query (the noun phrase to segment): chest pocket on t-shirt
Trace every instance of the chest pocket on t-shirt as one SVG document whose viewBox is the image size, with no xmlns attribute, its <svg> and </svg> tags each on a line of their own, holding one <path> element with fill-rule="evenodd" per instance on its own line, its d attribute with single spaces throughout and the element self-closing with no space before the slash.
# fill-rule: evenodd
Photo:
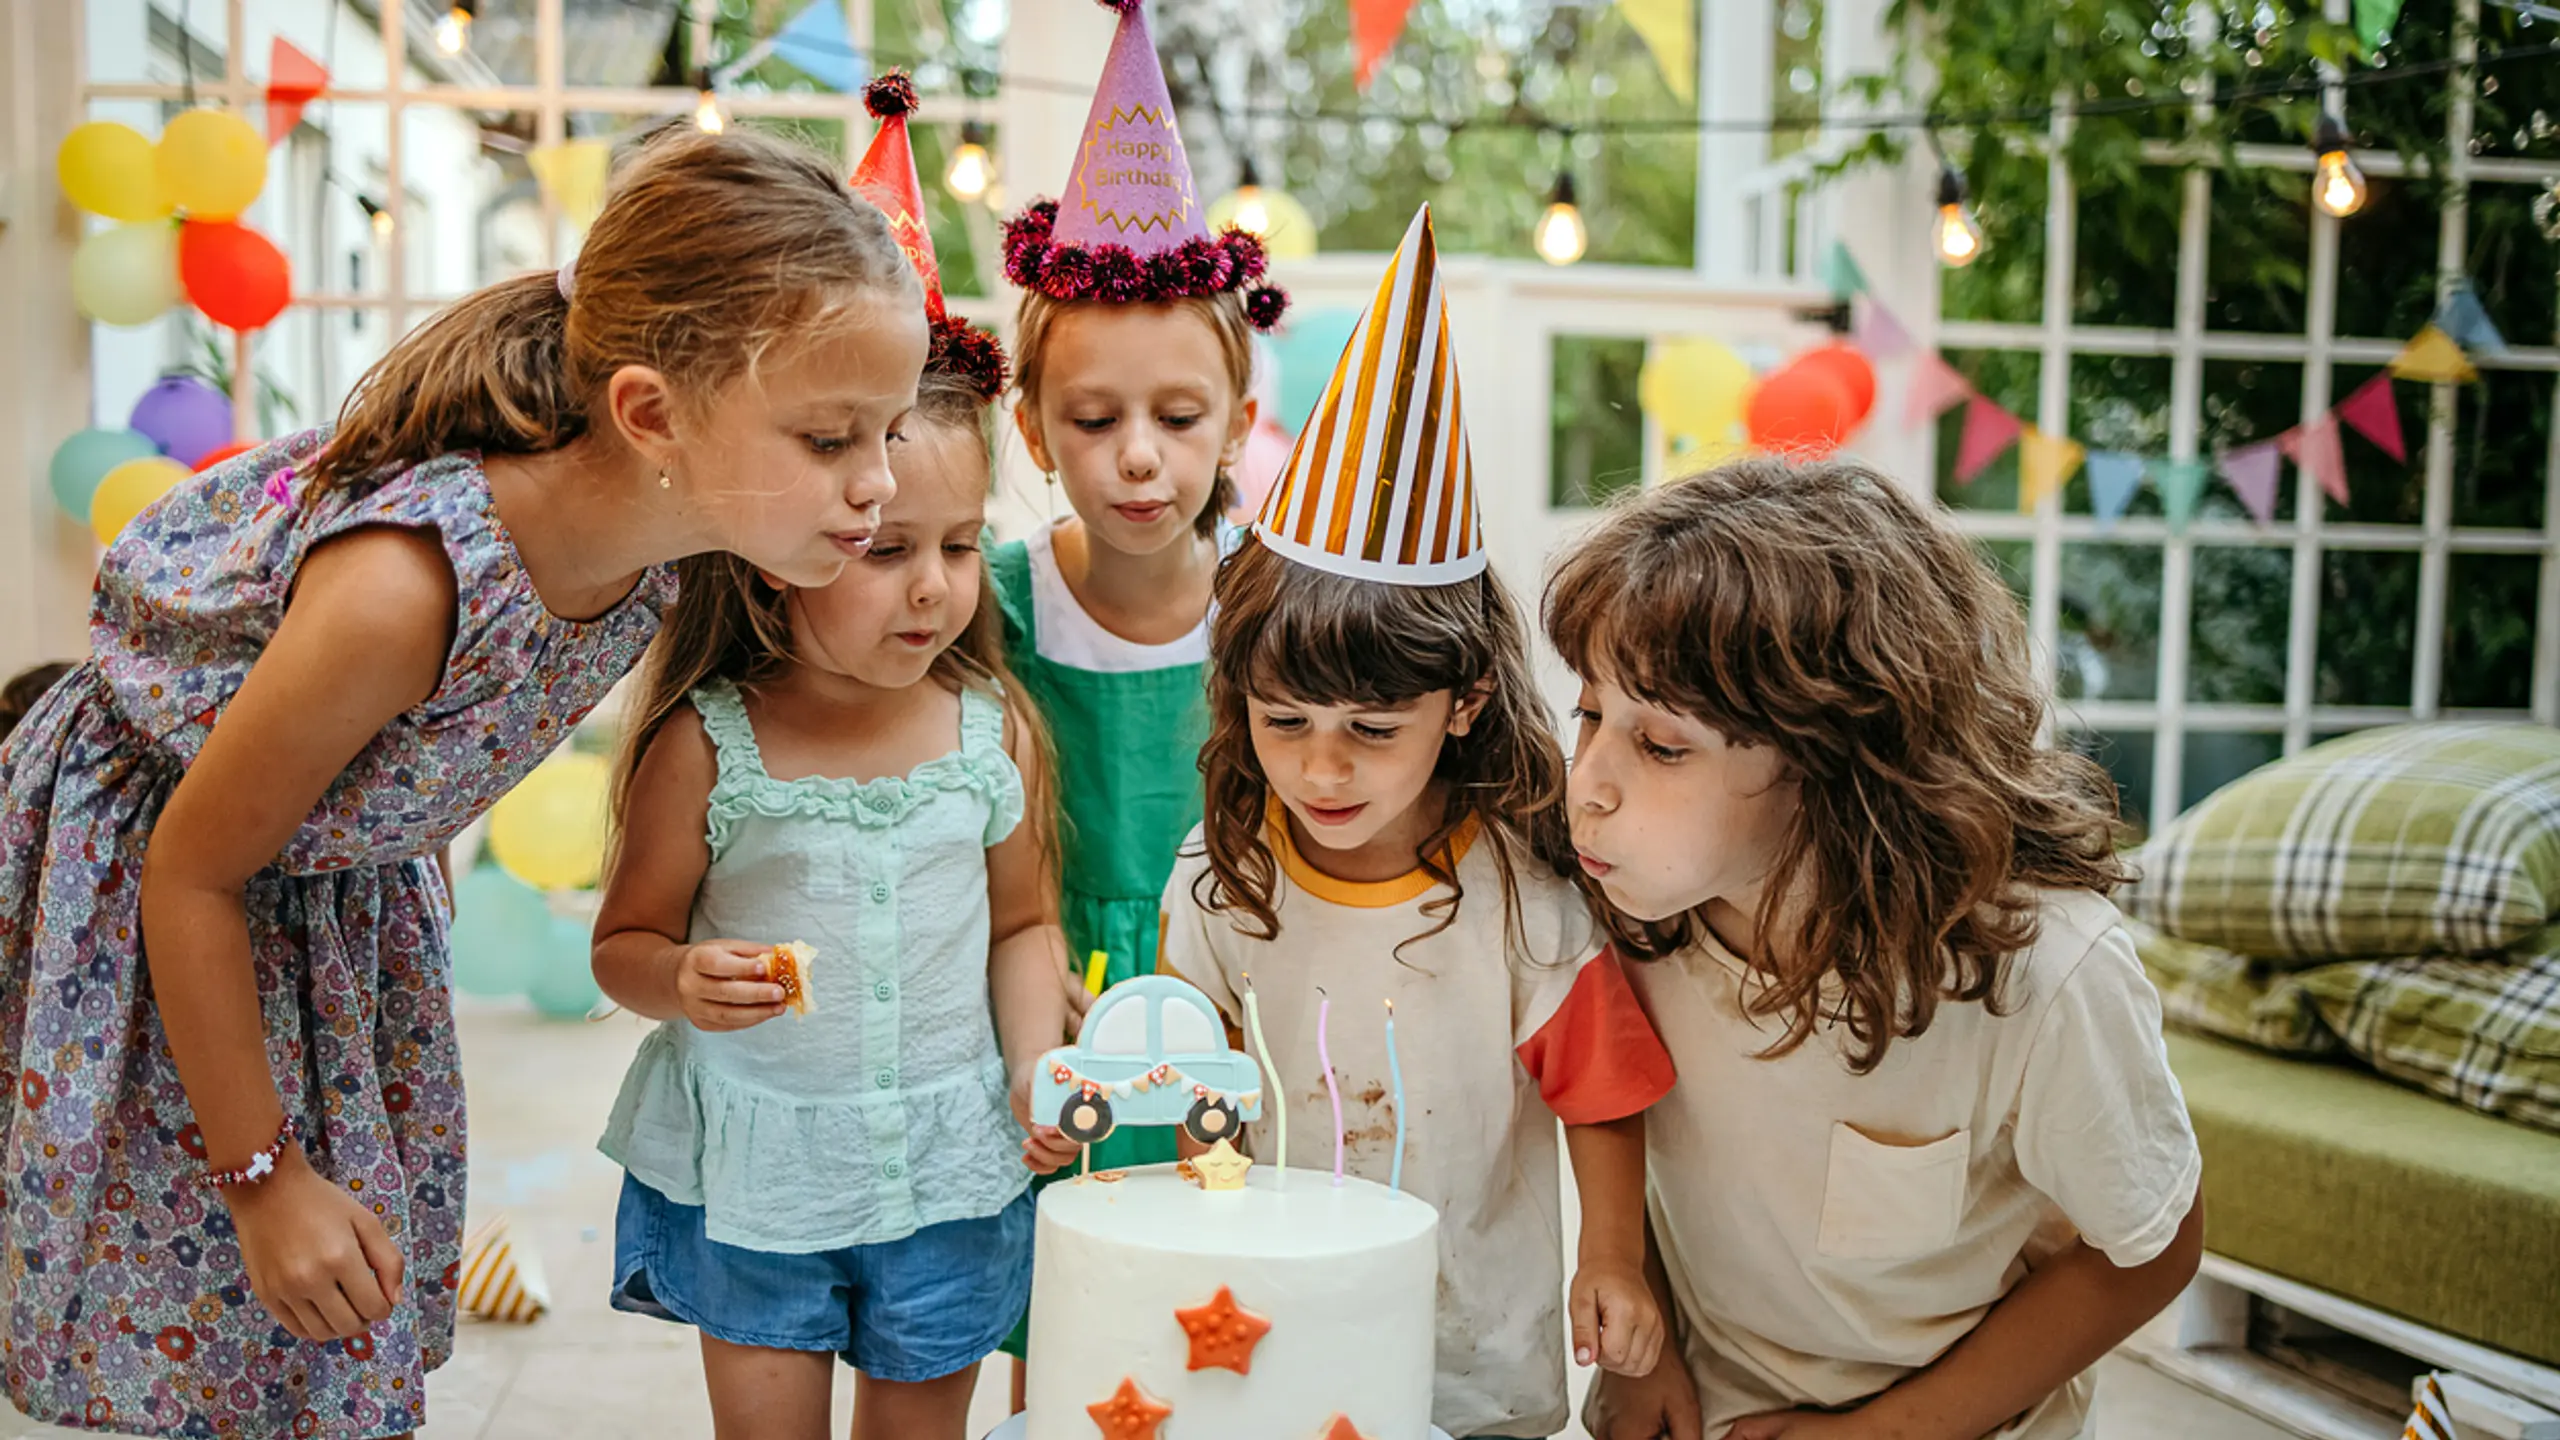
<svg viewBox="0 0 2560 1440">
<path fill-rule="evenodd" d="M 1970 1147 L 1970 1132 L 1962 1129 L 1928 1144 L 1899 1144 L 1876 1139 L 1847 1122 L 1835 1122 L 1832 1130 L 1817 1246 L 1822 1257 L 1858 1260 L 1892 1260 L 1918 1257 L 1953 1245 L 1960 1229 L 1966 1196 Z"/>
</svg>

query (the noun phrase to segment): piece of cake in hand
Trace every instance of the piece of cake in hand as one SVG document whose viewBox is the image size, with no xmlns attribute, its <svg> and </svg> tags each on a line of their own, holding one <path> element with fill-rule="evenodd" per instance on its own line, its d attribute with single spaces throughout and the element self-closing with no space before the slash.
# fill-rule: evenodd
<svg viewBox="0 0 2560 1440">
<path fill-rule="evenodd" d="M 786 1006 L 794 1015 L 806 1015 L 814 1012 L 816 1008 L 809 975 L 817 952 L 805 942 L 791 941 L 776 945 L 765 957 L 766 979 L 782 987 Z"/>
</svg>

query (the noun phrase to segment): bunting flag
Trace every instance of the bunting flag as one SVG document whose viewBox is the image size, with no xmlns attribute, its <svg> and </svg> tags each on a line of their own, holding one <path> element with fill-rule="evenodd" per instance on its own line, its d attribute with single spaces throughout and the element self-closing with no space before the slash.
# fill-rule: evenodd
<svg viewBox="0 0 2560 1440">
<path fill-rule="evenodd" d="M 2349 501 L 2338 414 L 2333 410 L 2308 423 L 2284 432 L 2278 442 L 2284 454 L 2303 472 L 2310 475 L 2330 497 L 2344 507 Z"/>
<path fill-rule="evenodd" d="M 315 59 L 280 37 L 272 41 L 266 97 L 267 107 L 266 138 L 271 147 L 296 128 L 306 107 L 326 90 L 329 78 L 327 70 Z"/>
<path fill-rule="evenodd" d="M 1685 104 L 1695 101 L 1697 73 L 1696 56 L 1697 32 L 1695 0 L 1620 0 L 1619 11 L 1648 49 L 1672 94 Z"/>
<path fill-rule="evenodd" d="M 2389 374 L 2398 378 L 2427 383 L 2468 383 L 2478 378 L 2478 373 L 2457 342 L 2441 329 L 2431 323 L 2422 329 L 2388 365 Z"/>
<path fill-rule="evenodd" d="M 1906 423 L 1915 426 L 1931 421 L 1972 393 L 1970 384 L 1936 352 L 1930 352 L 1923 355 L 1915 366 L 1906 407 Z"/>
<path fill-rule="evenodd" d="M 2468 356 L 2476 358 L 2503 358 L 2507 353 L 2507 345 L 2498 329 L 2486 312 L 2468 279 L 2459 281 L 2439 305 L 2433 323 L 2450 337 Z"/>
<path fill-rule="evenodd" d="M 2413 1389 L 2414 1407 L 2401 1440 L 2456 1440 L 2462 1432 L 2457 1429 L 2446 1397 L 2436 1374 L 2430 1373 L 2420 1377 Z"/>
<path fill-rule="evenodd" d="M 2353 11 L 2355 27 L 2360 40 L 2368 51 L 2379 49 L 2386 44 L 2400 14 L 2403 0 L 2354 0 Z"/>
<path fill-rule="evenodd" d="M 1821 268 L 1821 282 L 1834 296 L 1844 300 L 1868 294 L 1870 288 L 1866 278 L 1844 242 L 1834 241 L 1826 253 Z"/>
<path fill-rule="evenodd" d="M 2209 462 L 2199 459 L 2155 461 L 2150 464 L 2150 473 L 2161 494 L 2166 517 L 2173 532 L 2183 532 L 2192 520 L 2211 472 Z"/>
<path fill-rule="evenodd" d="M 2334 407 L 2333 413 L 2394 459 L 2406 463 L 2407 454 L 2391 375 L 2387 372 L 2376 375 Z"/>
<path fill-rule="evenodd" d="M 2269 440 L 2222 452 L 2218 459 L 2218 468 L 2255 521 L 2263 525 L 2271 520 L 2275 512 L 2281 464 L 2280 442 Z"/>
<path fill-rule="evenodd" d="M 602 208 L 610 166 L 611 148 L 607 140 L 579 139 L 535 147 L 526 154 L 527 163 L 542 190 L 578 230 L 583 230 L 591 224 Z"/>
<path fill-rule="evenodd" d="M 2126 512 L 2144 477 L 2145 463 L 2141 456 L 2119 451 L 2094 451 L 2085 455 L 2090 484 L 2092 513 L 2101 532 L 2108 530 Z"/>
<path fill-rule="evenodd" d="M 2023 422 L 2015 415 L 1986 397 L 1976 394 L 1969 404 L 1959 447 L 1955 477 L 1960 484 L 1971 482 L 2017 440 L 2023 428 Z"/>
<path fill-rule="evenodd" d="M 2046 497 L 2058 494 L 2080 467 L 2086 454 L 2085 447 L 2065 436 L 2051 435 L 2034 426 L 2026 426 L 2021 441 L 2021 476 L 2019 505 L 2022 512 L 2033 512 Z"/>
<path fill-rule="evenodd" d="M 1384 57 L 1393 48 L 1404 29 L 1413 0 L 1350 0 L 1352 38 L 1357 88 L 1365 93 Z"/>
<path fill-rule="evenodd" d="M 1857 298 L 1853 306 L 1853 342 L 1874 361 L 1891 361 L 1910 353 L 1914 345 L 1906 329 L 1890 311 L 1870 293 Z"/>
</svg>

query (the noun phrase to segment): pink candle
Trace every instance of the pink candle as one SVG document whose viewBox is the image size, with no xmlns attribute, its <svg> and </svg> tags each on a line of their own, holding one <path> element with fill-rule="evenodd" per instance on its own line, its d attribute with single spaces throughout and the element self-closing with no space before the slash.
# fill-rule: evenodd
<svg viewBox="0 0 2560 1440">
<path fill-rule="evenodd" d="M 1339 1187 L 1344 1178 L 1344 1142 L 1342 1110 L 1337 1079 L 1330 1061 L 1327 1040 L 1327 1024 L 1329 1017 L 1329 997 L 1319 990 L 1320 1000 L 1317 1044 L 1326 1087 L 1332 1105 L 1334 1150 L 1333 1183 Z"/>
</svg>

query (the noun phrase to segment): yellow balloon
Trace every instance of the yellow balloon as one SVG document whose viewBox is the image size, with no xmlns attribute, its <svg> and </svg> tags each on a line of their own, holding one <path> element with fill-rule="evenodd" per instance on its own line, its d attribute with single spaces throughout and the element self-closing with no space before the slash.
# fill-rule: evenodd
<svg viewBox="0 0 2560 1440">
<path fill-rule="evenodd" d="M 1260 214 L 1248 213 L 1240 192 L 1231 192 L 1212 203 L 1205 213 L 1206 223 L 1213 234 L 1230 224 L 1240 224 L 1261 234 L 1268 256 L 1276 261 L 1307 258 L 1318 254 L 1318 227 L 1311 214 L 1292 194 L 1264 185 L 1256 190 Z"/>
<path fill-rule="evenodd" d="M 57 175 L 68 198 L 82 210 L 129 223 L 169 216 L 173 207 L 161 189 L 150 140 L 119 122 L 94 121 L 77 126 L 65 139 L 57 153 Z"/>
<path fill-rule="evenodd" d="M 91 499 L 90 521 L 94 532 L 102 544 L 112 544 L 122 530 L 190 473 L 186 465 L 161 455 L 128 461 L 107 472 Z"/>
<path fill-rule="evenodd" d="M 494 807 L 490 816 L 489 843 L 492 854 L 509 874 L 538 890 L 578 889 L 593 886 L 600 875 L 606 842 L 606 799 L 611 767 L 600 757 L 572 752 L 556 755 L 541 764 Z"/>
<path fill-rule="evenodd" d="M 1677 337 L 1652 343 L 1639 380 L 1639 404 L 1671 441 L 1678 459 L 1686 465 L 1711 465 L 1740 452 L 1747 444 L 1743 423 L 1745 407 L 1755 380 L 1749 365 L 1724 344 L 1702 337 Z"/>
<path fill-rule="evenodd" d="M 176 303 L 182 294 L 177 252 L 177 227 L 165 218 L 123 225 L 85 237 L 74 257 L 71 274 L 72 295 L 79 310 L 92 319 L 119 326 L 138 326 L 154 320 Z"/>
<path fill-rule="evenodd" d="M 236 114 L 209 108 L 183 112 L 168 123 L 153 155 L 161 189 L 190 219 L 208 221 L 236 218 L 257 199 L 266 178 L 267 147 L 260 132 Z"/>
</svg>

